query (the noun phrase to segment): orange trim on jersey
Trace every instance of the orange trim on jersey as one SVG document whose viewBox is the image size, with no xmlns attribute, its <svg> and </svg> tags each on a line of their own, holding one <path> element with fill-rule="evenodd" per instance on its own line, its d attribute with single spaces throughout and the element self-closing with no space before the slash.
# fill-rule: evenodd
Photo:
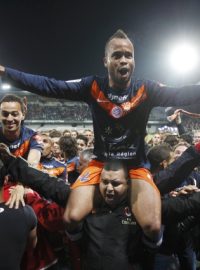
<svg viewBox="0 0 200 270">
<path fill-rule="evenodd" d="M 38 171 L 39 170 L 43 170 L 43 166 L 40 162 L 37 166 Z"/>
<path fill-rule="evenodd" d="M 50 176 L 59 176 L 64 172 L 64 168 L 62 167 L 56 167 L 58 168 L 47 169 L 48 172 Z"/>
<path fill-rule="evenodd" d="M 51 176 L 59 176 L 64 172 L 65 168 L 63 167 L 49 168 L 45 168 L 41 163 L 37 165 L 37 168 L 42 171 L 47 173 Z"/>
<path fill-rule="evenodd" d="M 152 176 L 149 170 L 144 168 L 140 168 L 136 169 L 130 169 L 129 172 L 129 176 L 131 180 L 145 180 L 143 181 L 148 182 L 159 194 L 159 191 L 153 180 Z"/>
<path fill-rule="evenodd" d="M 97 160 L 92 160 L 89 164 L 88 166 L 81 174 L 75 182 L 71 187 L 71 189 L 74 189 L 81 186 L 94 185 L 99 184 L 100 180 L 100 175 L 103 168 L 104 164 L 103 162 L 95 161 Z"/>
<path fill-rule="evenodd" d="M 143 101 L 147 98 L 147 94 L 145 88 L 145 87 L 143 84 L 138 90 L 136 96 L 133 97 L 130 102 L 126 102 L 121 104 L 121 106 L 124 110 L 125 112 L 130 110 L 130 111 L 134 109 Z"/>
<path fill-rule="evenodd" d="M 22 156 L 23 156 L 27 153 L 29 148 L 30 142 L 30 140 L 25 140 L 27 141 L 23 141 L 25 142 L 21 145 L 20 146 L 14 153 L 11 153 L 17 157 Z"/>
<path fill-rule="evenodd" d="M 99 184 L 100 182 L 100 175 L 104 165 L 104 164 L 105 163 L 94 160 L 90 162 L 89 165 L 82 173 L 71 187 L 71 189 L 74 189 L 81 186 L 94 185 Z M 143 168 L 141 168 L 135 169 L 135 168 L 129 170 L 129 178 L 133 180 L 142 180 L 148 182 L 159 194 L 159 191 L 153 180 L 151 173 L 147 169 Z"/>
<path fill-rule="evenodd" d="M 67 164 L 67 171 L 68 173 L 74 171 L 75 171 L 76 167 L 76 164 L 74 162 L 70 162 L 72 163 Z"/>
<path fill-rule="evenodd" d="M 106 98 L 104 94 L 99 87 L 96 81 L 95 81 L 92 83 L 91 92 L 92 95 L 100 106 L 109 113 L 109 115 L 113 117 L 113 118 L 119 118 L 124 116 L 128 113 L 133 110 L 143 101 L 147 98 L 147 93 L 144 85 L 141 86 L 138 90 L 136 96 L 132 97 L 132 98 L 130 101 L 122 103 L 117 105 L 111 102 L 110 100 Z M 119 114 L 114 113 L 113 110 L 114 110 L 117 109 L 119 110 Z"/>
</svg>

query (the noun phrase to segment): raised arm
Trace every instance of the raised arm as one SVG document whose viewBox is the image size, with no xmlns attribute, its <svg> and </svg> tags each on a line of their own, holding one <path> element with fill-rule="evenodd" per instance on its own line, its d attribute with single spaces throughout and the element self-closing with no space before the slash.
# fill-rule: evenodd
<svg viewBox="0 0 200 270">
<path fill-rule="evenodd" d="M 159 83 L 147 81 L 146 85 L 147 93 L 147 97 L 148 95 L 153 108 L 154 107 L 158 106 L 165 107 L 176 106 L 176 107 L 189 105 L 198 104 L 200 101 L 200 85 L 196 84 L 178 87 L 172 87 L 159 84 Z"/>
<path fill-rule="evenodd" d="M 197 217 L 199 216 L 200 206 L 200 192 L 193 192 L 195 193 L 185 195 L 185 196 L 174 197 L 164 198 L 162 201 L 162 221 L 164 225 L 178 222 L 188 217 L 193 215 L 193 216 Z"/>
<path fill-rule="evenodd" d="M 29 164 L 21 157 L 17 158 L 11 154 L 10 155 L 9 149 L 6 145 L 1 143 L 0 146 L 0 158 L 4 164 L 7 170 L 7 173 L 12 176 L 13 180 L 21 182 L 21 183 L 30 187 L 41 195 L 45 197 L 46 199 L 50 199 L 54 201 L 60 205 L 60 206 L 65 207 L 69 196 L 70 191 L 70 187 L 61 180 L 61 182 L 58 178 L 49 176 L 48 174 L 29 166 Z"/>
<path fill-rule="evenodd" d="M 18 179 L 21 183 L 30 187 L 41 195 L 45 197 L 46 199 L 50 199 L 57 203 L 58 204 L 63 207 L 65 207 L 70 193 L 70 186 L 66 184 L 63 180 L 59 180 L 59 178 L 49 176 L 48 174 L 31 167 L 28 164 L 25 160 L 19 157 L 20 158 L 18 158 L 14 160 L 10 164 L 8 168 L 8 172 L 12 177 L 13 175 L 13 179 Z"/>
<path fill-rule="evenodd" d="M 166 169 L 161 171 L 154 175 L 154 180 L 158 188 L 162 195 L 168 193 L 173 190 L 180 185 L 182 181 L 186 178 L 199 163 L 200 161 L 200 143 L 199 143 L 194 146 L 195 147 L 192 146 L 187 149 L 178 159 L 169 165 Z"/>
<path fill-rule="evenodd" d="M 40 160 L 41 156 L 41 151 L 40 151 L 36 149 L 31 149 L 29 152 L 27 160 L 30 165 L 36 168 Z"/>
<path fill-rule="evenodd" d="M 88 90 L 90 87 L 91 82 L 93 77 L 88 77 L 81 79 L 69 81 L 58 80 L 44 76 L 30 74 L 6 67 L 0 66 L 0 73 L 3 82 L 7 82 L 16 87 L 36 94 L 49 97 L 58 98 L 63 98 L 71 100 L 84 101 L 88 101 Z"/>
</svg>

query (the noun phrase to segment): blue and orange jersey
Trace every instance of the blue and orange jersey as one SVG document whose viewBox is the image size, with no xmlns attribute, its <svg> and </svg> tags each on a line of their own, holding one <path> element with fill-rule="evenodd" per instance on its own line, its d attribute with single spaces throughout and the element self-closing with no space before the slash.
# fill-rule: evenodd
<svg viewBox="0 0 200 270">
<path fill-rule="evenodd" d="M 61 81 L 42 76 L 34 75 L 21 72 L 6 67 L 6 72 L 3 79 L 10 82 L 15 86 L 43 96 L 73 100 L 86 102 L 89 106 L 92 113 L 94 133 L 95 138 L 94 153 L 98 160 L 103 161 L 107 159 L 121 159 L 130 160 L 135 167 L 148 167 L 144 144 L 144 139 L 146 131 L 146 127 L 149 115 L 153 107 L 159 106 L 163 107 L 176 106 L 183 106 L 200 102 L 200 85 L 194 85 L 182 87 L 169 87 L 153 81 L 132 79 L 129 88 L 123 89 L 112 89 L 109 85 L 107 76 L 103 78 L 96 76 L 91 76 L 71 81 Z"/>
<path fill-rule="evenodd" d="M 9 147 L 11 153 L 17 157 L 20 156 L 26 159 L 27 159 L 29 152 L 32 149 L 36 149 L 42 152 L 43 146 L 41 142 L 40 137 L 35 131 L 23 125 L 22 124 L 20 135 L 18 139 L 12 142 L 7 140 L 4 136 L 2 132 L 2 128 L 0 126 L 0 142 L 4 143 L 5 144 Z M 10 184 L 6 184 L 8 185 L 4 185 L 4 199 L 7 201 L 10 195 L 9 192 Z"/>
<path fill-rule="evenodd" d="M 39 164 L 38 165 L 38 169 L 39 169 L 46 172 L 51 176 L 54 176 L 63 179 L 65 181 L 67 181 L 67 174 L 66 165 L 63 163 L 57 160 L 53 157 L 47 158 L 42 157 Z"/>
<path fill-rule="evenodd" d="M 18 139 L 12 142 L 7 140 L 4 136 L 2 132 L 2 128 L 0 128 L 0 141 L 5 144 L 9 147 L 11 153 L 17 157 L 20 156 L 26 159 L 30 150 L 32 149 L 36 149 L 40 151 L 42 151 L 43 146 L 42 145 L 40 138 L 40 136 L 33 130 L 23 125 L 22 124 L 20 135 Z"/>
</svg>

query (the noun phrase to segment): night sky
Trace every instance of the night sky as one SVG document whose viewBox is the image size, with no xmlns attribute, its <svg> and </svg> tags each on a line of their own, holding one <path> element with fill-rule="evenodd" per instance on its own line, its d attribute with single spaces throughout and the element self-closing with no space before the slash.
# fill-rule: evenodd
<svg viewBox="0 0 200 270">
<path fill-rule="evenodd" d="M 103 0 L 84 1 L 72 0 L 26 0 L 22 1 L 8 0 L 0 0 L 0 63 L 4 65 L 16 68 L 27 72 L 50 76 L 59 79 L 74 79 L 93 74 L 104 75 L 105 71 L 102 63 L 105 41 L 119 28 L 125 30 L 134 41 L 135 47 L 136 68 L 135 73 L 136 77 L 156 80 L 166 83 L 176 83 L 178 79 L 175 74 L 171 74 L 165 63 L 166 54 L 173 40 L 184 37 L 196 43 L 199 47 L 200 53 L 200 0 L 181 0 L 155 1 Z M 200 81 L 200 73 L 198 69 L 188 79 L 184 78 L 186 82 L 193 83 Z"/>
</svg>

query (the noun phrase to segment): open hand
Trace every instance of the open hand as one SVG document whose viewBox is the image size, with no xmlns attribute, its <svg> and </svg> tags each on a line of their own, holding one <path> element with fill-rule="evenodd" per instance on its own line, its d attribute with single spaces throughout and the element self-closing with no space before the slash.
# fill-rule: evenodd
<svg viewBox="0 0 200 270">
<path fill-rule="evenodd" d="M 8 146 L 2 143 L 0 143 L 0 158 L 4 164 L 4 165 L 8 165 L 8 164 L 10 161 L 11 160 L 14 158 L 16 158 L 15 156 L 11 154 Z"/>
</svg>

